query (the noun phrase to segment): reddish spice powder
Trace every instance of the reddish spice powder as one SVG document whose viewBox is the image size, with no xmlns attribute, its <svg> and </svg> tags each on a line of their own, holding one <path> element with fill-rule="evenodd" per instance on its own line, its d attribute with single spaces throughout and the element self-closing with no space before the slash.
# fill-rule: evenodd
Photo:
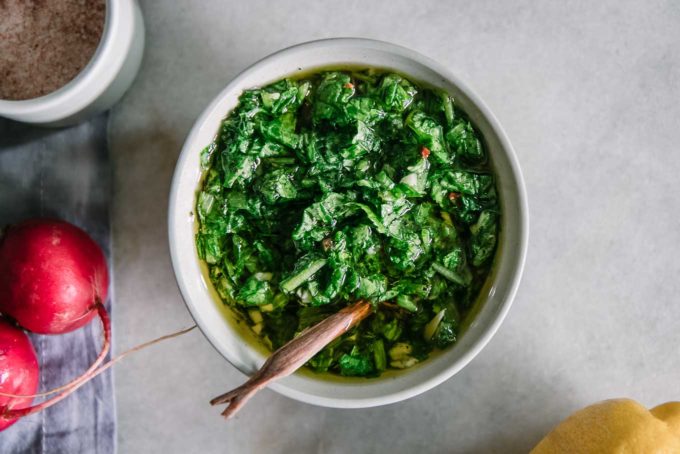
<svg viewBox="0 0 680 454">
<path fill-rule="evenodd" d="M 0 0 L 0 99 L 16 100 L 29 99 L 45 95 L 60 88 L 74 78 L 89 62 L 97 47 L 103 32 L 105 13 L 105 0 Z"/>
</svg>

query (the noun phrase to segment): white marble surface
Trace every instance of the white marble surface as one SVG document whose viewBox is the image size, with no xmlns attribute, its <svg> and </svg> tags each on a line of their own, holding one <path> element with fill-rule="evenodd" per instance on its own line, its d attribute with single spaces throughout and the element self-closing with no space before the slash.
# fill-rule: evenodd
<svg viewBox="0 0 680 454">
<path fill-rule="evenodd" d="M 132 357 L 116 368 L 120 453 L 457 452 L 525 452 L 556 422 L 587 402 L 626 395 L 649 405 L 679 398 L 680 290 L 680 195 L 678 180 L 680 167 L 680 5 L 674 1 L 619 2 L 387 1 L 158 1 L 141 1 L 147 25 L 147 49 L 141 72 L 131 90 L 113 112 L 110 127 L 111 154 L 115 164 L 114 241 L 117 350 L 191 323 L 173 279 L 166 241 L 166 203 L 171 173 L 185 135 L 200 111 L 230 79 L 250 63 L 282 47 L 321 37 L 358 36 L 387 40 L 410 47 L 437 59 L 470 83 L 495 112 L 516 147 L 528 186 L 532 230 L 526 272 L 515 304 L 501 329 L 482 353 L 456 377 L 424 395 L 399 404 L 367 410 L 333 410 L 301 404 L 268 391 L 258 395 L 236 420 L 226 424 L 206 401 L 244 379 L 196 332 Z"/>
</svg>

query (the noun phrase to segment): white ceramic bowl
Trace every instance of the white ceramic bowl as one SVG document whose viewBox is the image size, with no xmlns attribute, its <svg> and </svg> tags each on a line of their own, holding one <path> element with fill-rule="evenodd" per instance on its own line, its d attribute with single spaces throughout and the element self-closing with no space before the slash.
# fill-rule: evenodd
<svg viewBox="0 0 680 454">
<path fill-rule="evenodd" d="M 211 295 L 211 284 L 203 277 L 194 242 L 194 210 L 196 194 L 201 176 L 199 153 L 215 136 L 222 120 L 236 105 L 242 90 L 267 84 L 300 71 L 347 64 L 391 69 L 448 91 L 483 134 L 496 175 L 502 209 L 502 232 L 491 282 L 480 297 L 484 300 L 479 312 L 455 345 L 411 369 L 374 379 L 321 379 L 309 373 L 297 373 L 271 385 L 272 389 L 297 400 L 330 407 L 352 408 L 376 406 L 396 402 L 419 394 L 441 383 L 463 368 L 487 343 L 498 328 L 510 307 L 520 281 L 527 247 L 528 231 L 528 210 L 524 185 L 515 154 L 504 132 L 491 112 L 470 89 L 441 65 L 411 50 L 383 42 L 361 39 L 329 39 L 302 44 L 282 50 L 259 61 L 241 73 L 219 94 L 198 119 L 187 138 L 176 166 L 169 202 L 169 238 L 172 261 L 179 287 L 189 309 L 201 330 L 218 351 L 243 373 L 250 375 L 263 364 L 266 352 L 254 347 L 248 336 L 226 322 L 218 303 Z"/>
<path fill-rule="evenodd" d="M 0 116 L 23 122 L 49 126 L 63 126 L 75 124 L 108 109 L 119 100 L 132 83 L 138 71 L 142 57 L 144 45 L 144 27 L 142 15 L 136 0 L 107 0 L 105 23 L 101 40 L 90 62 L 75 78 L 59 89 L 41 97 L 24 100 L 0 100 Z"/>
</svg>

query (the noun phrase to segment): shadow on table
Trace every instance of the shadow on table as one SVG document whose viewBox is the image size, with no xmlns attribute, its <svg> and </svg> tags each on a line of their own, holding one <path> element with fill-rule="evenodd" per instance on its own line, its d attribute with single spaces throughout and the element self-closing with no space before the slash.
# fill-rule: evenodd
<svg viewBox="0 0 680 454">
<path fill-rule="evenodd" d="M 466 369 L 446 383 L 422 395 L 397 404 L 374 408 L 355 410 L 328 409 L 306 405 L 271 393 L 257 397 L 255 401 L 265 399 L 270 412 L 266 418 L 252 408 L 245 408 L 233 424 L 246 426 L 257 423 L 261 429 L 260 434 L 287 432 L 297 434 L 289 437 L 262 435 L 259 441 L 264 446 L 275 446 L 270 452 L 278 453 L 295 452 L 353 452 L 357 453 L 386 452 L 391 454 L 410 453 L 482 453 L 525 454 L 563 417 L 570 413 L 579 403 L 573 400 L 577 397 L 563 377 L 528 376 L 532 371 L 507 363 L 494 367 L 490 366 Z M 287 415 L 283 421 L 270 415 Z"/>
<path fill-rule="evenodd" d="M 170 262 L 167 231 L 168 203 L 171 181 L 183 140 L 176 132 L 165 129 L 164 124 L 160 121 L 142 131 L 134 132 L 112 138 L 110 144 L 114 174 L 113 219 L 114 240 L 117 246 L 118 267 L 154 266 L 154 281 L 175 283 Z"/>
<path fill-rule="evenodd" d="M 536 388 L 530 391 L 532 405 L 522 405 L 515 409 L 499 406 L 498 410 L 502 417 L 491 417 L 490 424 L 501 429 L 494 434 L 475 445 L 461 450 L 454 450 L 450 452 L 469 454 L 487 453 L 492 454 L 527 454 L 558 422 L 547 415 L 561 414 L 564 418 L 573 411 L 575 404 L 562 389 L 556 388 Z M 507 403 L 506 390 L 499 388 L 484 400 Z M 512 413 L 516 413 L 508 418 L 508 413 Z"/>
<path fill-rule="evenodd" d="M 69 128 L 52 128 L 44 127 L 18 122 L 0 117 L 0 153 L 11 149 L 15 147 L 42 139 L 58 133 Z"/>
</svg>

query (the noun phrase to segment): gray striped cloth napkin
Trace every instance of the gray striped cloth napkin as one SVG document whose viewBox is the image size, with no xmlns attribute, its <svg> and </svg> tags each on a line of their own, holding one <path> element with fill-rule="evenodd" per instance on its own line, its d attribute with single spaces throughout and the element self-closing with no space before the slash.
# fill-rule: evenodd
<svg viewBox="0 0 680 454">
<path fill-rule="evenodd" d="M 92 236 L 110 257 L 109 203 L 111 195 L 111 178 L 106 137 L 107 114 L 103 114 L 86 123 L 66 129 L 45 129 L 0 119 L 0 226 L 35 217 L 57 217 L 78 225 Z M 0 434 L 0 453 L 81 453 L 110 454 L 115 452 L 116 434 L 115 405 L 111 370 L 108 370 L 61 402 L 42 412 L 22 419 Z M 101 331 L 96 319 L 91 324 L 74 332 L 57 336 L 31 335 L 41 368 L 40 389 L 47 390 L 66 383 L 88 368 L 97 355 L 101 342 Z"/>
</svg>

